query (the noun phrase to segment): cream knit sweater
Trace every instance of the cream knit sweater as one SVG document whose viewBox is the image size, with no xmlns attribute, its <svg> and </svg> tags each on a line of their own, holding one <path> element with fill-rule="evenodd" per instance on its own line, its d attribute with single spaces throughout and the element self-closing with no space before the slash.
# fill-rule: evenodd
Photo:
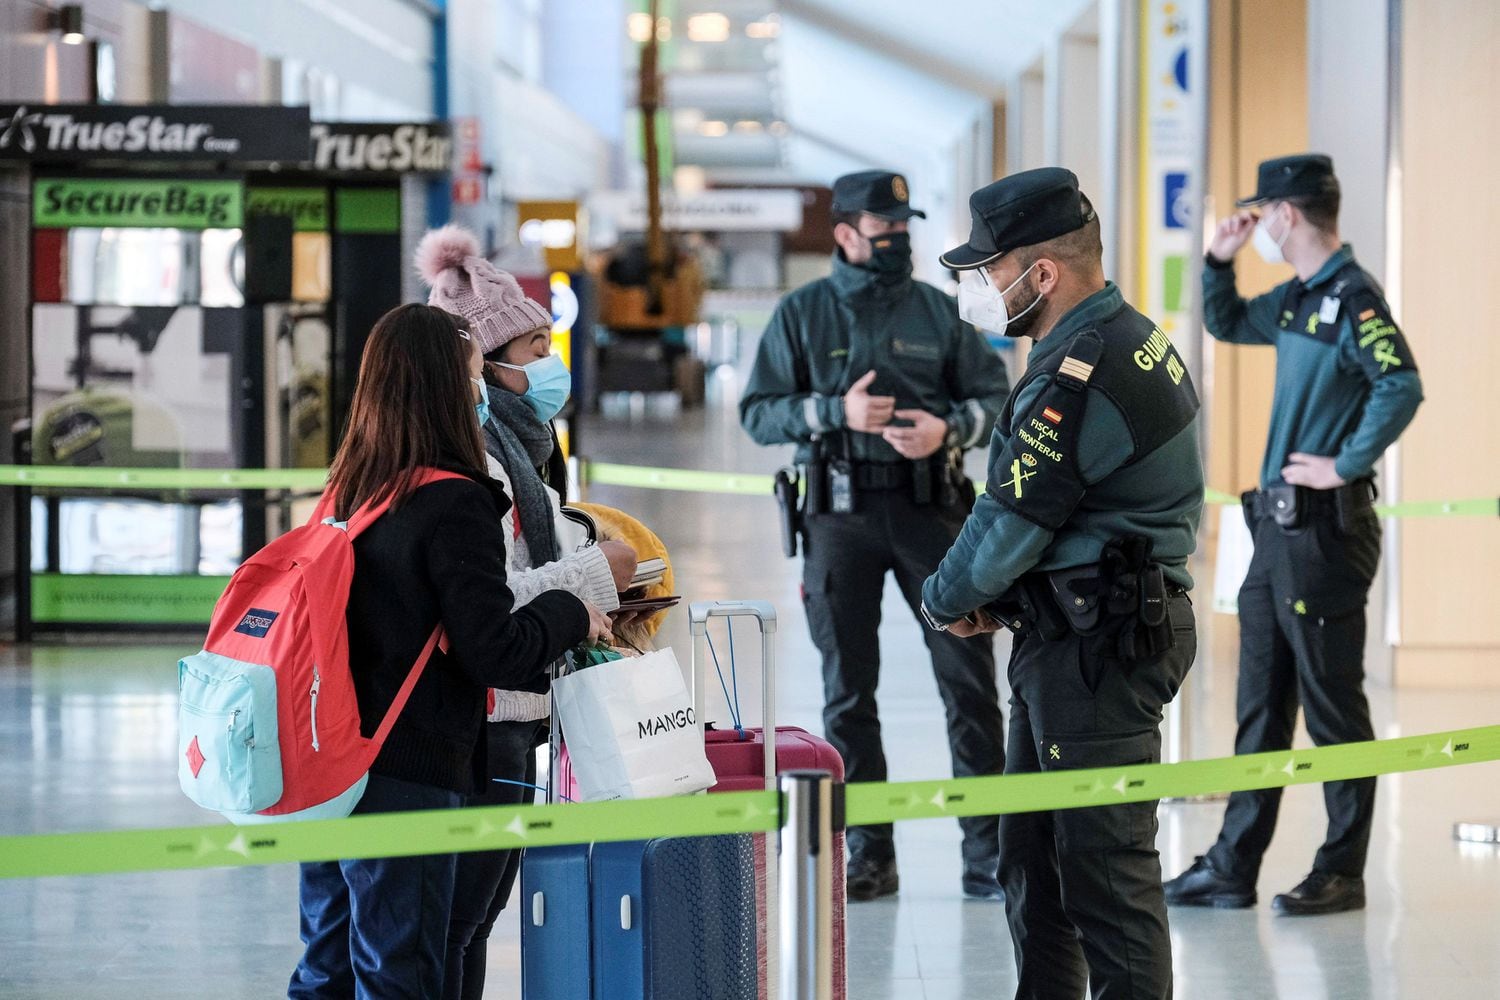
<svg viewBox="0 0 1500 1000">
<path fill-rule="evenodd" d="M 507 582 L 519 608 L 547 590 L 564 590 L 608 613 L 620 606 L 608 561 L 603 552 L 588 539 L 584 528 L 561 514 L 561 501 L 556 492 L 548 487 L 559 548 L 565 554 L 559 560 L 535 564 L 524 537 L 517 533 L 514 506 L 504 515 L 502 526 L 507 548 Z M 545 694 L 495 689 L 495 707 L 488 717 L 489 721 L 533 721 L 548 717 L 550 710 L 549 696 Z M 505 469 L 494 457 L 486 455 L 489 474 L 513 497 L 512 486 Z"/>
</svg>

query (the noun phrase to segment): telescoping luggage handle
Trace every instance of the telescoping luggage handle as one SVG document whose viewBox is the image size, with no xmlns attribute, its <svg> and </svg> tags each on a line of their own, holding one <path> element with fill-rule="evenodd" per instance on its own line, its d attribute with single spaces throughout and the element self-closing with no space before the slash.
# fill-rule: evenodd
<svg viewBox="0 0 1500 1000">
<path fill-rule="evenodd" d="M 777 789 L 775 746 L 775 655 L 774 638 L 777 628 L 777 613 L 773 605 L 765 601 L 713 601 L 692 603 L 689 608 L 690 632 L 692 639 L 691 668 L 691 684 L 695 716 L 701 725 L 705 717 L 705 674 L 707 667 L 705 652 L 710 618 L 756 618 L 762 637 L 762 729 L 765 736 L 764 771 L 768 791 Z"/>
</svg>

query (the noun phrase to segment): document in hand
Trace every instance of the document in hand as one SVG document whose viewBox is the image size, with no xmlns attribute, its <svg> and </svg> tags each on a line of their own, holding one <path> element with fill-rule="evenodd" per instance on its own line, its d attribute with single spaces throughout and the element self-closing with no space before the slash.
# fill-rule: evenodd
<svg viewBox="0 0 1500 1000">
<path fill-rule="evenodd" d="M 637 612 L 652 613 L 673 608 L 681 602 L 681 596 L 669 596 L 658 598 L 625 598 L 620 601 L 618 612 Z"/>
<path fill-rule="evenodd" d="M 653 558 L 642 561 L 638 564 L 635 574 L 628 589 L 633 590 L 637 588 L 654 586 L 663 582 L 665 576 L 666 564 L 664 560 L 659 558 Z"/>
</svg>

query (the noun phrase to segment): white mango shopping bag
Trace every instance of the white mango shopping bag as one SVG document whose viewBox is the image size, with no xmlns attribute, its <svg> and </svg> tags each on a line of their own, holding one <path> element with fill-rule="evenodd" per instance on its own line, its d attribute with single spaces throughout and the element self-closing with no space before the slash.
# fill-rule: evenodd
<svg viewBox="0 0 1500 1000">
<path fill-rule="evenodd" d="M 557 714 L 580 797 L 583 801 L 670 796 L 694 793 L 712 786 L 716 779 L 705 754 L 703 733 L 694 713 L 693 700 L 674 655 L 669 648 L 587 667 L 559 677 L 553 684 Z"/>
</svg>

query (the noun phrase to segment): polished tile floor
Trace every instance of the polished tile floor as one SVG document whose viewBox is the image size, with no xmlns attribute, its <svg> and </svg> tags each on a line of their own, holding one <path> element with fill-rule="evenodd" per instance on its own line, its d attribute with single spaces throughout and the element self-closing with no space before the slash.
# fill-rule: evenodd
<svg viewBox="0 0 1500 1000">
<path fill-rule="evenodd" d="M 1178 997 L 1187 1000 L 1381 1000 L 1500 996 L 1500 950 L 1494 942 L 1500 915 L 1500 853 L 1453 842 L 1452 821 L 1500 816 L 1500 768 L 1480 766 L 1384 779 L 1368 879 L 1370 907 L 1363 913 L 1300 921 L 1273 919 L 1263 902 L 1301 879 L 1320 838 L 1323 803 L 1315 786 L 1289 790 L 1279 834 L 1265 865 L 1260 908 L 1238 912 L 1172 912 Z M 294 869 L 276 868 L 0 882 L 0 998 L 67 1000 L 94 998 L 266 998 L 278 995 L 298 954 Z M 190 824 L 211 819 L 180 797 L 175 780 L 174 707 L 175 661 L 194 641 L 189 637 L 148 643 L 92 640 L 22 647 L 0 645 L 0 834 Z M 959 899 L 956 824 L 926 820 L 897 830 L 904 888 L 898 899 L 851 908 L 848 935 L 851 1000 L 1008 998 L 1014 989 L 1013 962 L 1001 906 Z M 778 646 L 780 722 L 819 728 L 820 681 L 797 597 L 797 567 L 780 556 L 771 500 L 597 488 L 590 498 L 630 509 L 656 528 L 674 553 L 682 592 L 692 599 L 758 597 L 773 600 L 784 614 Z M 718 385 L 707 410 L 680 416 L 622 413 L 582 435 L 585 451 L 614 461 L 769 472 L 782 456 L 750 447 L 734 424 L 728 382 Z M 894 780 L 947 774 L 940 708 L 915 623 L 893 589 L 884 602 L 881 705 Z M 1221 756 L 1233 742 L 1234 620 L 1204 613 L 1201 655 L 1187 689 L 1193 756 Z M 1386 736 L 1494 722 L 1500 710 L 1500 692 L 1397 692 L 1372 691 L 1378 731 Z M 1170 873 L 1189 863 L 1217 831 L 1220 803 L 1164 805 L 1160 843 Z M 518 932 L 512 916 L 493 939 L 488 997 L 517 997 Z M 755 667 L 755 643 L 737 634 L 740 672 Z M 686 625 L 678 613 L 665 636 L 686 657 Z M 747 716 L 757 715 L 753 682 L 740 678 Z"/>
</svg>

